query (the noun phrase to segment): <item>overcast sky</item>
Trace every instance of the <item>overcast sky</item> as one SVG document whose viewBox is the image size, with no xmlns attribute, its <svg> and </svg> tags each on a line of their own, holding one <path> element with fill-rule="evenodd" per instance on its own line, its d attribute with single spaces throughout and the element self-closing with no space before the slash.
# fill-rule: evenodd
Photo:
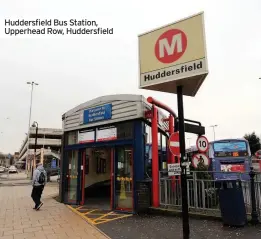
<svg viewBox="0 0 261 239">
<path fill-rule="evenodd" d="M 145 96 L 152 96 L 166 103 L 177 111 L 177 104 L 176 95 L 142 90 L 138 90 L 138 34 L 142 33 L 199 12 L 204 10 L 205 16 L 206 39 L 209 67 L 209 74 L 198 93 L 195 97 L 184 97 L 184 113 L 187 118 L 201 121 L 206 127 L 206 134 L 209 139 L 213 140 L 213 134 L 210 125 L 217 124 L 216 133 L 216 138 L 241 137 L 246 133 L 254 131 L 261 135 L 261 112 L 260 108 L 261 86 L 261 54 L 261 32 L 260 28 L 261 18 L 261 0 L 221 0 L 217 1 L 201 0 L 185 0 L 181 1 L 173 0 L 136 0 L 128 1 L 112 0 L 108 1 L 64 0 L 1 0 L 0 7 L 1 20 L 0 59 L 0 133 L 0 151 L 12 153 L 19 150 L 28 128 L 30 93 L 30 86 L 25 83 L 29 81 L 35 81 L 39 83 L 34 92 L 33 100 L 32 121 L 37 120 L 40 127 L 62 128 L 61 115 L 67 111 L 81 103 L 103 95 L 120 93 L 141 94 Z M 66 19 L 71 18 L 96 20 L 102 28 L 114 27 L 114 35 L 63 37 L 22 38 L 12 37 L 3 37 L 4 29 L 2 25 L 5 18 L 17 19 L 43 18 L 55 18 Z M 191 145 L 195 143 L 195 137 L 190 140 Z"/>
</svg>

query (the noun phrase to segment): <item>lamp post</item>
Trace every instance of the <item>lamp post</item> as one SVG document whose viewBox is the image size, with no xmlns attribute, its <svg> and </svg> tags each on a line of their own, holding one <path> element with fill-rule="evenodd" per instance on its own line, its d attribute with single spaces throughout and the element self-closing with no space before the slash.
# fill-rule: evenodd
<svg viewBox="0 0 261 239">
<path fill-rule="evenodd" d="M 215 142 L 215 127 L 219 126 L 217 125 L 211 125 L 210 127 L 214 128 L 213 129 L 214 140 Z"/>
<path fill-rule="evenodd" d="M 25 170 L 26 168 L 26 173 L 28 173 L 28 167 L 27 163 L 28 165 L 29 153 L 29 145 L 30 133 L 31 119 L 32 103 L 33 97 L 33 93 L 34 85 L 39 85 L 39 84 L 33 81 L 31 82 L 27 82 L 28 85 L 31 85 L 31 92 L 30 103 L 29 118 L 28 130 L 27 139 L 27 148 L 26 161 Z"/>
<path fill-rule="evenodd" d="M 36 153 L 37 145 L 38 131 L 38 122 L 34 121 L 32 125 L 32 127 L 36 128 L 35 140 L 34 153 L 34 161 L 32 167 L 32 174 L 33 176 L 33 171 L 36 165 Z"/>
</svg>

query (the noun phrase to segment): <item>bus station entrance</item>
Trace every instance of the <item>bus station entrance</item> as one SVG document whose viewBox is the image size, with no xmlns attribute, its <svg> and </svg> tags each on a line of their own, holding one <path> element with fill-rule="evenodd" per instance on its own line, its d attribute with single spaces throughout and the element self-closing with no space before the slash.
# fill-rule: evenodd
<svg viewBox="0 0 261 239">
<path fill-rule="evenodd" d="M 111 96 L 103 96 L 82 104 L 69 111 L 63 115 L 63 130 L 61 171 L 60 198 L 63 203 L 76 207 L 95 210 L 99 209 L 131 214 L 135 214 L 140 206 L 144 201 L 139 199 L 141 193 L 145 194 L 146 200 L 146 205 L 150 203 L 152 189 L 148 187 L 147 192 L 139 192 L 140 188 L 139 183 L 147 179 L 151 180 L 151 153 L 146 151 L 151 143 L 151 119 L 147 118 L 146 112 L 150 111 L 152 107 L 142 95 L 113 95 Z M 161 148 L 166 150 L 167 138 L 167 123 L 159 119 L 158 126 L 159 139 L 161 142 Z M 166 153 L 161 152 L 159 159 L 159 165 L 166 165 Z M 163 114 L 159 109 L 158 113 L 160 119 L 165 118 Z"/>
<path fill-rule="evenodd" d="M 111 147 L 106 146 L 102 147 L 82 148 L 77 155 L 73 155 L 73 151 L 68 152 L 67 183 L 66 181 L 68 195 L 67 200 L 67 204 L 74 204 L 85 205 L 92 209 L 98 208 L 106 210 L 118 210 L 132 212 L 133 210 L 133 184 L 132 186 L 133 171 L 132 167 L 133 161 L 132 147 L 126 146 Z"/>
</svg>

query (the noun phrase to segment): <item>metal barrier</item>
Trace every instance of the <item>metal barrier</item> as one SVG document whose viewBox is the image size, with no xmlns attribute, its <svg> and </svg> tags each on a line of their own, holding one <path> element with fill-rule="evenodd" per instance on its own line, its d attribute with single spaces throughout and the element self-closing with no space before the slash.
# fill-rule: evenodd
<svg viewBox="0 0 261 239">
<path fill-rule="evenodd" d="M 215 172 L 208 172 L 209 176 L 207 179 L 198 177 L 201 174 L 207 172 L 200 172 L 196 171 L 191 173 L 188 177 L 187 190 L 189 211 L 193 212 L 197 212 L 203 214 L 219 216 L 221 215 L 219 206 L 218 189 L 218 182 L 213 179 L 212 174 Z M 166 172 L 160 172 L 159 185 L 160 183 L 160 206 L 165 207 L 177 209 L 181 210 L 182 200 L 181 185 L 179 180 L 175 177 L 169 178 L 171 177 L 166 176 Z M 247 213 L 251 214 L 252 209 L 251 200 L 251 188 L 250 181 L 242 181 L 242 189 Z M 255 184 L 256 202 L 257 210 L 261 220 L 261 173 L 257 173 L 255 180 Z M 239 179 L 241 178 L 241 174 L 239 172 Z"/>
</svg>

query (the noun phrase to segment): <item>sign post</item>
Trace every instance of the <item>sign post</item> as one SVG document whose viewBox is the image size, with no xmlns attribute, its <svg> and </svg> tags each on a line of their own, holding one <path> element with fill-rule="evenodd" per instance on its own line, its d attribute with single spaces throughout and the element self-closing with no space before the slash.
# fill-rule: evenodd
<svg viewBox="0 0 261 239">
<path fill-rule="evenodd" d="M 186 171 L 187 167 L 185 166 L 181 166 L 182 171 L 181 172 L 181 178 L 182 198 L 182 208 L 183 218 L 182 216 L 183 222 L 183 238 L 185 239 L 189 239 L 190 230 L 189 225 L 188 201 L 187 190 L 187 173 Z M 183 96 L 182 89 L 183 91 L 183 86 L 177 86 L 177 96 L 178 108 L 179 128 L 179 138 L 180 144 L 181 164 L 188 161 L 187 160 L 185 152 L 185 130 L 184 119 L 183 100 Z"/>
<path fill-rule="evenodd" d="M 204 16 L 203 12 L 200 13 L 143 34 L 139 35 L 139 51 L 140 75 L 139 88 L 177 94 L 178 108 L 178 119 L 179 143 L 181 162 L 181 175 L 182 197 L 183 232 L 183 239 L 189 239 L 190 230 L 189 228 L 188 205 L 186 171 L 187 159 L 185 153 L 185 128 L 183 102 L 183 95 L 194 97 L 198 91 L 208 74 L 208 68 L 205 43 Z"/>
</svg>

